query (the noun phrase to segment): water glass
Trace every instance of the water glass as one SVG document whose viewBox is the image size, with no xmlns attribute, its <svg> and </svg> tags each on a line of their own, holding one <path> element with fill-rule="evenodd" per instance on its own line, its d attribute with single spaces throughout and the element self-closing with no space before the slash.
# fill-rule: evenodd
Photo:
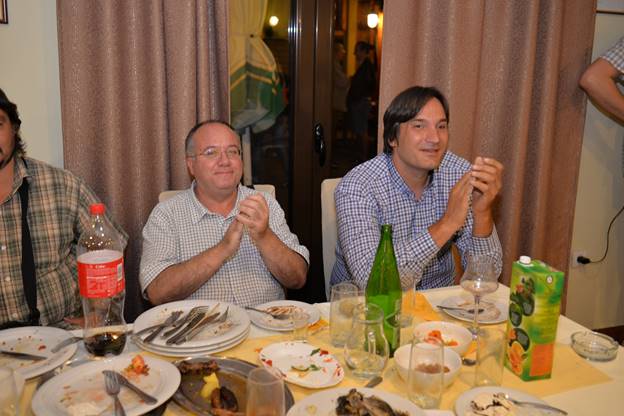
<svg viewBox="0 0 624 416">
<path fill-rule="evenodd" d="M 282 378 L 276 370 L 267 368 L 256 368 L 249 372 L 247 380 L 247 385 L 246 416 L 285 416 L 285 404 L 284 383 Z"/>
<path fill-rule="evenodd" d="M 353 311 L 356 305 L 362 302 L 361 293 L 357 285 L 350 282 L 342 282 L 331 287 L 330 298 L 330 338 L 331 342 L 334 347 L 343 347 L 352 324 Z"/>
<path fill-rule="evenodd" d="M 432 409 L 439 408 L 441 398 L 444 388 L 444 346 L 441 340 L 433 338 L 424 338 L 415 334 L 411 347 L 408 371 L 407 388 L 408 398 L 417 405 L 424 409 Z"/>
<path fill-rule="evenodd" d="M 18 414 L 19 399 L 15 377 L 12 369 L 7 367 L 0 367 L 0 416 L 14 416 Z"/>
<path fill-rule="evenodd" d="M 290 338 L 294 341 L 306 341 L 308 336 L 309 314 L 304 311 L 295 311 L 291 316 L 291 321 L 293 326 L 293 330 Z"/>
<path fill-rule="evenodd" d="M 504 364 L 504 360 L 506 349 L 506 335 L 504 329 L 494 328 L 481 328 L 478 333 L 476 342 L 477 350 L 477 359 L 474 384 L 476 386 L 486 386 L 491 385 L 500 386 L 502 383 Z"/>
</svg>

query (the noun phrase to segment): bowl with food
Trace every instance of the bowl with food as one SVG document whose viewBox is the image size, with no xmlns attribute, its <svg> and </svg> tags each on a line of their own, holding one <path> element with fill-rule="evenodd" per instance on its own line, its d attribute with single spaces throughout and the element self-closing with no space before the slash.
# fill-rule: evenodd
<svg viewBox="0 0 624 416">
<path fill-rule="evenodd" d="M 456 352 L 450 349 L 444 349 L 444 384 L 445 388 L 451 385 L 459 373 L 461 366 L 461 358 Z M 400 377 L 406 382 L 407 382 L 410 357 L 411 344 L 406 344 L 397 349 L 394 354 L 394 360 L 395 366 Z M 424 364 L 421 371 L 426 372 L 430 369 Z"/>
<path fill-rule="evenodd" d="M 451 349 L 461 356 L 465 354 L 469 347 L 472 340 L 472 335 L 468 329 L 460 325 L 454 323 L 441 321 L 431 321 L 418 324 L 414 328 L 414 335 L 423 338 L 437 338 L 444 344 L 445 350 Z"/>
</svg>

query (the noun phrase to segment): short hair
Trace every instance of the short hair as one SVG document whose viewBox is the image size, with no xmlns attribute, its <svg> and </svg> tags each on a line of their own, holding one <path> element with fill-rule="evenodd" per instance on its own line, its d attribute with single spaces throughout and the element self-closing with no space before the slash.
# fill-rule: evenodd
<svg viewBox="0 0 624 416">
<path fill-rule="evenodd" d="M 431 99 L 437 99 L 443 106 L 447 121 L 449 121 L 449 109 L 447 100 L 441 92 L 434 87 L 413 86 L 403 91 L 394 98 L 386 110 L 383 117 L 384 129 L 383 134 L 384 146 L 383 151 L 387 154 L 392 154 L 392 149 L 390 143 L 398 139 L 399 125 L 414 118 Z"/>
<path fill-rule="evenodd" d="M 189 131 L 185 140 L 185 152 L 187 156 L 192 156 L 194 151 L 194 135 L 198 129 L 205 125 L 210 124 L 220 124 L 225 126 L 229 128 L 237 137 L 239 136 L 238 132 L 234 129 L 232 125 L 225 121 L 217 119 L 208 119 L 210 120 L 205 120 L 198 123 Z"/>
<path fill-rule="evenodd" d="M 355 52 L 360 51 L 365 53 L 369 53 L 372 48 L 372 46 L 370 43 L 363 41 L 358 41 L 355 45 Z"/>
<path fill-rule="evenodd" d="M 10 101 L 2 89 L 0 89 L 0 109 L 4 111 L 8 116 L 13 128 L 15 132 L 15 145 L 14 152 L 19 156 L 23 156 L 25 153 L 25 145 L 19 133 L 20 128 L 21 124 L 21 120 L 18 113 L 16 104 Z"/>
</svg>

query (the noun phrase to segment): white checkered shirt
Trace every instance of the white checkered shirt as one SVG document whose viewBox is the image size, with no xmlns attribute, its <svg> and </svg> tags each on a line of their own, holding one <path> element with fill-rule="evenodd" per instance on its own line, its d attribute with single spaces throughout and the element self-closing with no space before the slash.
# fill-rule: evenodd
<svg viewBox="0 0 624 416">
<path fill-rule="evenodd" d="M 469 162 L 447 151 L 438 169 L 433 172 L 421 198 L 417 199 L 396 170 L 389 155 L 383 154 L 354 168 L 341 180 L 335 192 L 338 234 L 338 242 L 336 250 L 336 262 L 333 269 L 331 281 L 332 285 L 342 281 L 354 281 L 363 289 L 366 285 L 380 238 L 380 225 L 391 224 L 393 228 L 393 244 L 403 288 L 416 284 L 416 289 L 422 289 L 447 286 L 453 284 L 454 264 L 450 243 L 455 242 L 463 259 L 466 252 L 486 253 L 497 259 L 497 274 L 502 268 L 502 251 L 495 227 L 490 237 L 480 238 L 472 236 L 473 217 L 471 209 L 464 224 L 440 250 L 431 237 L 428 228 L 439 220 L 446 211 L 450 191 L 454 185 L 471 167 Z"/>
<path fill-rule="evenodd" d="M 615 68 L 620 72 L 618 79 L 620 82 L 624 82 L 624 36 L 619 41 L 603 54 L 601 57 L 609 62 Z"/>
<path fill-rule="evenodd" d="M 267 201 L 269 209 L 269 227 L 283 243 L 309 262 L 309 252 L 304 246 L 300 245 L 297 236 L 291 233 L 285 219 L 283 211 L 275 199 L 266 193 L 239 186 L 236 205 L 226 217 L 208 211 L 196 198 L 193 184 L 190 188 L 168 200 L 159 203 L 152 212 L 143 230 L 143 251 L 141 261 L 140 280 L 144 297 L 146 288 L 162 271 L 171 266 L 185 261 L 218 244 L 239 211 L 239 203 L 249 195 L 261 193 Z M 188 299 L 208 299 L 234 303 L 243 306 L 251 306 L 274 300 L 284 299 L 284 290 L 280 283 L 273 277 L 265 265 L 260 254 L 248 234 L 244 232 L 238 252 L 222 265 L 220 269 Z"/>
</svg>

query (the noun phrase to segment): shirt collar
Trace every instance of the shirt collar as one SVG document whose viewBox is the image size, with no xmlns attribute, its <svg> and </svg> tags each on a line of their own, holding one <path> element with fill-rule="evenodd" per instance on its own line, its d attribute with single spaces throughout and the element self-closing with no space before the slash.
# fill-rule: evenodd
<svg viewBox="0 0 624 416">
<path fill-rule="evenodd" d="M 204 216 L 223 217 L 219 214 L 211 211 L 204 206 L 198 199 L 195 193 L 195 189 L 197 185 L 194 179 L 190 188 L 185 191 L 190 193 L 190 197 L 194 208 L 191 214 L 191 221 L 196 224 L 200 222 Z M 239 211 L 239 204 L 242 199 L 242 195 L 240 191 L 241 185 L 239 184 L 237 188 L 237 198 L 234 206 L 230 212 L 225 218 L 226 220 L 231 218 L 237 215 Z"/>
</svg>

